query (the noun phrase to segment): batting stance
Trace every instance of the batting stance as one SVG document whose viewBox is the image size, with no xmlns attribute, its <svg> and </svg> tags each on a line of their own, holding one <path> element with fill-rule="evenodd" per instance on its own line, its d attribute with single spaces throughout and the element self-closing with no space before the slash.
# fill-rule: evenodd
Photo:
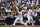
<svg viewBox="0 0 40 27">
<path fill-rule="evenodd" d="M 13 24 L 14 26 L 15 24 L 19 19 L 20 21 L 20 23 L 26 25 L 23 21 L 22 11 L 21 13 L 20 11 L 18 16 L 15 20 Z"/>
</svg>

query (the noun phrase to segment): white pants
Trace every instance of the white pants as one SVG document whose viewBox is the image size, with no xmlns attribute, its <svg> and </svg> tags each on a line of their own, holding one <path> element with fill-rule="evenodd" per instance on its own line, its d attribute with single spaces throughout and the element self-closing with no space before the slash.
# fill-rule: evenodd
<svg viewBox="0 0 40 27">
<path fill-rule="evenodd" d="M 19 19 L 20 21 L 20 23 L 25 25 L 25 23 L 23 21 L 23 17 L 17 17 L 14 22 L 14 26 L 15 24 Z"/>
<path fill-rule="evenodd" d="M 32 23 L 32 25 L 34 25 L 32 16 L 27 16 L 29 24 Z"/>
<path fill-rule="evenodd" d="M 32 16 L 27 16 L 29 23 L 32 19 L 33 20 Z"/>
</svg>

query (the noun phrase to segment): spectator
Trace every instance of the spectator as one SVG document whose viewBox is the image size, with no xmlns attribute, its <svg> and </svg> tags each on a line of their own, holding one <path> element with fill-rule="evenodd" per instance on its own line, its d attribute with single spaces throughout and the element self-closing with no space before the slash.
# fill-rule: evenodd
<svg viewBox="0 0 40 27">
<path fill-rule="evenodd" d="M 5 12 L 1 12 L 1 19 L 5 20 L 3 19 L 7 18 L 5 14 Z"/>
<path fill-rule="evenodd" d="M 40 12 L 38 5 L 37 8 L 35 10 L 36 12 Z"/>
<path fill-rule="evenodd" d="M 18 16 L 18 12 L 21 11 L 24 13 L 25 13 L 23 16 L 27 15 L 26 14 L 26 12 L 27 10 L 33 13 L 34 11 L 39 12 L 40 12 L 40 7 L 38 5 L 40 4 L 38 2 L 40 1 L 36 0 L 38 1 L 34 0 L 3 0 L 5 1 L 2 0 L 2 3 L 1 0 L 0 0 L 1 6 L 2 4 L 0 11 L 1 12 L 8 12 L 8 14 L 5 15 L 4 14 L 2 15 L 1 13 L 1 16 L 6 16 L 7 15 L 8 18 L 8 16 L 11 17 L 15 17 L 16 16 L 17 17 Z M 9 13 L 10 11 L 12 13 Z"/>
<path fill-rule="evenodd" d="M 26 2 L 25 4 L 24 2 L 24 7 L 23 7 L 26 11 L 27 7 Z"/>
<path fill-rule="evenodd" d="M 1 8 L 6 8 L 6 5 L 4 4 L 3 3 Z"/>
<path fill-rule="evenodd" d="M 10 11 L 7 16 L 7 17 L 12 18 L 13 18 L 13 15 Z"/>
<path fill-rule="evenodd" d="M 11 12 L 11 11 L 10 7 L 6 7 L 8 8 L 4 10 L 7 12 Z"/>
</svg>

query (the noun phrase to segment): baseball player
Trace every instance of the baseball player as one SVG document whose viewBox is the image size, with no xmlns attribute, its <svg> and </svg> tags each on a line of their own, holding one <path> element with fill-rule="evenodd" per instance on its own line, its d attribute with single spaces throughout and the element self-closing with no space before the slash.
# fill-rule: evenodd
<svg viewBox="0 0 40 27">
<path fill-rule="evenodd" d="M 33 21 L 33 17 L 31 16 L 33 16 L 32 11 L 31 9 L 31 11 L 27 11 L 27 15 L 28 21 L 25 23 L 28 24 L 29 22 L 29 25 L 32 20 Z M 35 24 L 32 22 L 32 26 L 33 25 Z"/>
<path fill-rule="evenodd" d="M 22 11 L 21 13 L 20 11 L 18 16 L 15 20 L 13 24 L 14 26 L 15 24 L 18 20 L 20 20 L 20 23 L 26 25 L 28 25 L 24 23 L 23 20 Z"/>
</svg>

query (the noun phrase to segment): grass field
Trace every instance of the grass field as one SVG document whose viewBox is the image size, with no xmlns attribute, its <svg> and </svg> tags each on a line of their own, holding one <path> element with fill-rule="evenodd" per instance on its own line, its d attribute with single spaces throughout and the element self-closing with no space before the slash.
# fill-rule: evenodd
<svg viewBox="0 0 40 27">
<path fill-rule="evenodd" d="M 0 27 L 40 27 L 40 25 L 31 26 L 31 25 L 26 26 L 22 25 L 18 25 L 14 26 L 6 25 L 7 26 L 4 25 L 0 25 Z"/>
</svg>

